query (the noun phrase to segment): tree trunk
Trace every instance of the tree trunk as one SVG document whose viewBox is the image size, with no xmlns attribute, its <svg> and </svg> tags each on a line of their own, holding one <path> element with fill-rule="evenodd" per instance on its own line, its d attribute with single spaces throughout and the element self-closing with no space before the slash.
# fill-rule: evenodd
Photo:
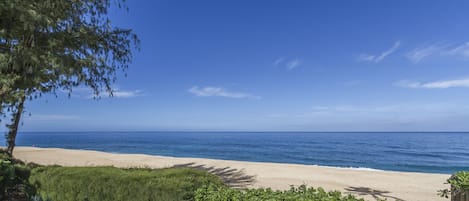
<svg viewBox="0 0 469 201">
<path fill-rule="evenodd" d="M 6 137 L 7 143 L 7 150 L 6 150 L 9 157 L 13 157 L 13 150 L 15 146 L 15 143 L 18 129 L 21 117 L 23 112 L 25 99 L 26 99 L 25 95 L 23 94 L 16 110 L 16 111 L 13 112 L 12 116 L 12 123 L 6 126 L 10 129 L 9 130 Z"/>
</svg>

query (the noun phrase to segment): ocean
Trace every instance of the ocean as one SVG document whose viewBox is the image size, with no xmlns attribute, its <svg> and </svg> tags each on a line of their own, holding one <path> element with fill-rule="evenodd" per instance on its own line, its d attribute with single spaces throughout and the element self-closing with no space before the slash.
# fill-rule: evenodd
<svg viewBox="0 0 469 201">
<path fill-rule="evenodd" d="M 372 170 L 384 170 L 435 173 L 451 173 L 463 170 L 469 170 L 469 133 L 421 132 L 397 132 L 393 133 L 387 132 L 23 132 L 18 134 L 17 146 L 55 147 L 60 148 L 93 150 L 117 153 L 133 153 L 181 157 L 191 157 L 264 162 L 289 163 L 328 166 L 346 168 L 358 168 Z M 0 143 L 5 144 L 3 137 Z"/>
</svg>

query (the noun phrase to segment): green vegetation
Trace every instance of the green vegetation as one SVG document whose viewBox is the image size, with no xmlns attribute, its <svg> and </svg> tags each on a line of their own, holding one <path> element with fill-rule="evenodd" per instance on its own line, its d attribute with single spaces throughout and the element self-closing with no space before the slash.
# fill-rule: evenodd
<svg viewBox="0 0 469 201">
<path fill-rule="evenodd" d="M 224 186 L 221 180 L 216 176 L 200 170 L 185 168 L 152 169 L 144 168 L 123 169 L 112 167 L 70 167 L 48 166 L 40 166 L 33 164 L 24 164 L 23 162 L 15 160 L 10 160 L 6 154 L 0 152 L 0 201 L 6 200 L 67 201 L 128 201 L 126 200 L 139 201 L 158 200 L 171 201 L 194 200 L 195 191 L 205 185 Z"/>
<path fill-rule="evenodd" d="M 285 191 L 274 191 L 270 189 L 256 189 L 240 190 L 229 188 L 225 186 L 220 186 L 210 185 L 199 189 L 196 192 L 195 200 L 198 201 L 264 201 L 365 201 L 362 199 L 358 199 L 351 195 L 343 196 L 339 191 L 333 191 L 327 192 L 321 188 L 316 189 L 314 188 L 308 188 L 303 185 L 297 188 L 293 187 L 289 190 Z"/>
<path fill-rule="evenodd" d="M 0 153 L 0 200 L 27 200 L 35 194 L 35 190 L 33 186 L 29 182 L 30 172 L 31 172 L 29 167 L 27 167 L 20 163 L 15 164 L 14 161 L 9 160 L 4 154 Z"/>
<path fill-rule="evenodd" d="M 192 169 L 174 168 L 157 170 L 145 169 L 122 169 L 111 167 L 39 167 L 32 170 L 30 181 L 37 189 L 37 195 L 45 200 L 60 201 L 80 201 L 84 200 L 95 201 L 126 201 L 130 200 L 135 201 L 162 200 L 193 200 L 196 189 L 209 184 L 219 186 L 223 185 L 221 181 L 214 176 L 202 171 Z"/>
<path fill-rule="evenodd" d="M 111 86 L 116 78 L 116 72 L 127 69 L 132 57 L 132 51 L 134 47 L 138 47 L 138 39 L 131 29 L 114 27 L 107 15 L 112 2 L 116 2 L 119 7 L 124 0 L 40 0 L 1 0 L 0 5 L 0 112 L 3 116 L 12 115 L 6 127 L 10 130 L 5 137 L 8 145 L 7 154 L 12 155 L 19 124 L 26 100 L 37 98 L 46 93 L 55 94 L 57 90 L 65 90 L 71 93 L 73 87 L 82 86 L 87 87 L 97 95 L 103 92 L 113 93 Z"/>
<path fill-rule="evenodd" d="M 451 185 L 451 190 L 449 189 L 444 189 L 439 191 L 439 194 L 443 197 L 444 197 L 448 198 L 450 194 L 455 194 L 453 195 L 462 194 L 469 194 L 469 172 L 465 171 L 460 171 L 451 176 L 447 181 L 447 183 Z"/>
</svg>

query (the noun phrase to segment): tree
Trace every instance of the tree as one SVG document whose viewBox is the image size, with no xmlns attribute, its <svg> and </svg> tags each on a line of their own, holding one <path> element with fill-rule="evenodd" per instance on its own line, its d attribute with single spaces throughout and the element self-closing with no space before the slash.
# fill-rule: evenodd
<svg viewBox="0 0 469 201">
<path fill-rule="evenodd" d="M 132 30 L 112 26 L 107 14 L 111 5 L 110 0 L 1 0 L 0 5 L 0 110 L 4 118 L 11 115 L 11 119 L 7 126 L 9 131 L 6 135 L 7 147 L 7 153 L 12 156 L 19 124 L 26 100 L 32 100 L 46 93 L 56 94 L 57 90 L 66 90 L 70 96 L 74 87 L 83 86 L 91 88 L 97 97 L 102 91 L 107 92 L 112 96 L 112 84 L 115 80 L 118 71 L 127 69 L 132 57 L 132 50 L 138 48 L 139 40 Z M 121 8 L 123 1 L 116 0 L 116 5 Z"/>
</svg>

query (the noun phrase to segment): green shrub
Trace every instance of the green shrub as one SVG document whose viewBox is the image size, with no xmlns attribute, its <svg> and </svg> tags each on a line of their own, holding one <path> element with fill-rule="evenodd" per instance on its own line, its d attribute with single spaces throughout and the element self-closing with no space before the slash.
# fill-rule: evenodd
<svg viewBox="0 0 469 201">
<path fill-rule="evenodd" d="M 448 198 L 449 196 L 452 192 L 456 194 L 458 193 L 462 193 L 469 192 L 469 172 L 465 171 L 460 171 L 451 176 L 447 181 L 447 184 L 450 184 L 452 188 L 451 189 L 444 189 L 439 191 L 440 196 Z"/>
<path fill-rule="evenodd" d="M 58 201 L 139 201 L 160 200 L 164 201 L 189 200 L 194 200 L 194 194 L 197 189 L 205 185 L 212 185 L 219 186 L 224 185 L 217 177 L 202 171 L 192 169 L 178 168 L 163 169 L 159 170 L 143 169 L 122 169 L 111 167 L 49 167 L 34 168 L 31 175 L 30 182 L 36 187 L 38 196 L 45 200 Z"/>
<path fill-rule="evenodd" d="M 30 169 L 23 164 L 18 164 L 6 158 L 0 158 L 0 200 L 26 200 L 30 198 L 35 194 L 35 190 L 32 185 L 29 184 L 28 179 L 30 176 Z"/>
<path fill-rule="evenodd" d="M 297 188 L 293 187 L 289 190 L 283 191 L 274 191 L 270 189 L 255 189 L 239 190 L 230 188 L 223 186 L 208 185 L 201 188 L 196 191 L 196 201 L 363 201 L 363 199 L 358 199 L 351 195 L 343 196 L 339 191 L 333 191 L 327 192 L 321 188 L 316 189 L 312 187 L 308 188 L 304 185 Z"/>
</svg>

